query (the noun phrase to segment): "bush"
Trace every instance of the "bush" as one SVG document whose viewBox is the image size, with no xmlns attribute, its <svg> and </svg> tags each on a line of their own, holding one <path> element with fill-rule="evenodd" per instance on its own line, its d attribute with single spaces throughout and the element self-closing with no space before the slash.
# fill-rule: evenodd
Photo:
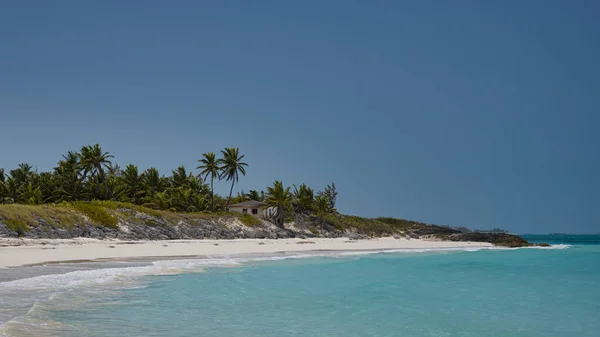
<svg viewBox="0 0 600 337">
<path fill-rule="evenodd" d="M 371 236 L 380 236 L 391 235 L 395 233 L 399 233 L 401 230 L 391 225 L 375 219 L 362 218 L 357 216 L 335 215 L 326 215 L 325 218 L 326 222 L 330 223 L 338 230 L 342 231 L 346 230 L 355 231 L 361 234 L 365 234 Z"/>
<path fill-rule="evenodd" d="M 25 233 L 29 231 L 29 226 L 24 221 L 7 219 L 2 221 L 8 228 L 9 229 L 13 231 L 18 233 L 19 236 L 23 236 Z"/>
<path fill-rule="evenodd" d="M 255 227 L 261 224 L 262 222 L 257 218 L 251 215 L 247 214 L 242 214 L 244 215 L 239 216 L 239 220 L 246 226 L 251 227 Z"/>
<path fill-rule="evenodd" d="M 91 221 L 97 224 L 115 229 L 117 229 L 118 220 L 112 215 L 103 207 L 94 204 L 79 202 L 73 204 L 74 209 L 88 217 Z"/>
<path fill-rule="evenodd" d="M 424 226 L 426 224 L 418 222 L 409 220 L 393 218 L 389 217 L 380 217 L 375 219 L 376 220 L 382 222 L 391 226 L 395 229 L 400 231 L 404 231 L 412 228 Z"/>
<path fill-rule="evenodd" d="M 38 225 L 38 219 L 42 219 L 54 226 L 61 228 L 69 229 L 74 225 L 83 222 L 81 216 L 72 211 L 72 205 L 67 203 L 58 204 L 59 207 L 48 205 L 22 205 L 18 204 L 0 205 L 0 219 L 15 220 L 23 223 L 30 227 L 34 227 Z"/>
<path fill-rule="evenodd" d="M 145 204 L 141 206 L 130 203 L 114 201 L 93 201 L 92 204 L 115 210 L 120 209 L 129 209 L 138 212 L 143 213 L 157 217 L 162 217 L 162 213 L 153 207 L 147 207 L 155 204 Z"/>
</svg>

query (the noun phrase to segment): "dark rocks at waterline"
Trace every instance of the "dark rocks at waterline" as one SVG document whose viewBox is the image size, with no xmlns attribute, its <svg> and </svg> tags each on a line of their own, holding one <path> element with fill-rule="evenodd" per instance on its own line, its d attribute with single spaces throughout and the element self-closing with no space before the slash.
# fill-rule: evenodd
<svg viewBox="0 0 600 337">
<path fill-rule="evenodd" d="M 441 238 L 444 239 L 454 241 L 488 242 L 498 246 L 513 247 L 525 247 L 533 245 L 526 240 L 518 236 L 510 234 L 504 233 L 495 233 L 473 232 L 469 232 L 467 233 L 456 233 L 448 235 L 442 235 Z"/>
<path fill-rule="evenodd" d="M 442 226 L 430 225 L 425 225 L 410 230 L 406 235 L 412 238 L 426 238 L 431 237 L 444 240 L 457 241 L 486 242 L 491 243 L 495 245 L 509 247 L 524 247 L 533 246 L 528 241 L 518 236 L 506 233 L 486 232 L 466 232 L 451 228 Z"/>
</svg>

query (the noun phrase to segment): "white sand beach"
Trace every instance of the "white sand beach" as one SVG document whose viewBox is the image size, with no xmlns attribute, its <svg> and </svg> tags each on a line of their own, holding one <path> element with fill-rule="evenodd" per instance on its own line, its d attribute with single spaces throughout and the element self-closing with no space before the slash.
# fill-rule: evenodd
<svg viewBox="0 0 600 337">
<path fill-rule="evenodd" d="M 201 257 L 230 256 L 248 254 L 266 254 L 315 251 L 347 251 L 413 249 L 452 249 L 486 247 L 492 247 L 491 243 L 469 242 L 433 241 L 411 239 L 380 238 L 369 240 L 350 240 L 346 238 L 325 239 L 321 238 L 301 239 L 278 239 L 198 240 L 141 241 L 98 240 L 81 238 L 73 239 L 26 239 L 0 238 L 0 268 L 12 267 L 57 262 L 122 260 L 148 258 Z"/>
</svg>

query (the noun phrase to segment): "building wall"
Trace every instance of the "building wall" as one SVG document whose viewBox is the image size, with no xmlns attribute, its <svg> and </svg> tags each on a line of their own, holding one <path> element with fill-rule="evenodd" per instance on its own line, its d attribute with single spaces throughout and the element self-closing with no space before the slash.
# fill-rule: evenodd
<svg viewBox="0 0 600 337">
<path fill-rule="evenodd" d="M 241 207 L 230 207 L 230 211 L 236 212 L 242 214 L 243 214 L 243 209 L 247 209 L 247 214 L 249 214 L 258 217 L 258 218 L 267 219 L 275 212 L 275 208 L 274 207 L 262 208 L 254 208 L 258 210 L 258 214 L 252 214 L 252 208 L 248 207 L 247 208 Z"/>
</svg>

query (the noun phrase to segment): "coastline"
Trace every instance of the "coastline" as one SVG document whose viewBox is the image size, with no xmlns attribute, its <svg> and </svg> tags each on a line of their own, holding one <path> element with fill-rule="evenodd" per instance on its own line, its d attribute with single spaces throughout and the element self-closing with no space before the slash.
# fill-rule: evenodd
<svg viewBox="0 0 600 337">
<path fill-rule="evenodd" d="M 491 243 L 479 242 L 431 241 L 426 240 L 386 237 L 367 240 L 350 240 L 346 238 L 276 239 L 193 240 L 124 241 L 120 240 L 74 239 L 22 239 L 0 238 L 0 268 L 22 267 L 55 263 L 96 262 L 136 260 L 154 260 L 178 258 L 205 258 L 254 254 L 280 254 L 297 252 L 326 251 L 350 252 L 404 249 L 441 249 L 482 248 L 494 247 Z"/>
</svg>

